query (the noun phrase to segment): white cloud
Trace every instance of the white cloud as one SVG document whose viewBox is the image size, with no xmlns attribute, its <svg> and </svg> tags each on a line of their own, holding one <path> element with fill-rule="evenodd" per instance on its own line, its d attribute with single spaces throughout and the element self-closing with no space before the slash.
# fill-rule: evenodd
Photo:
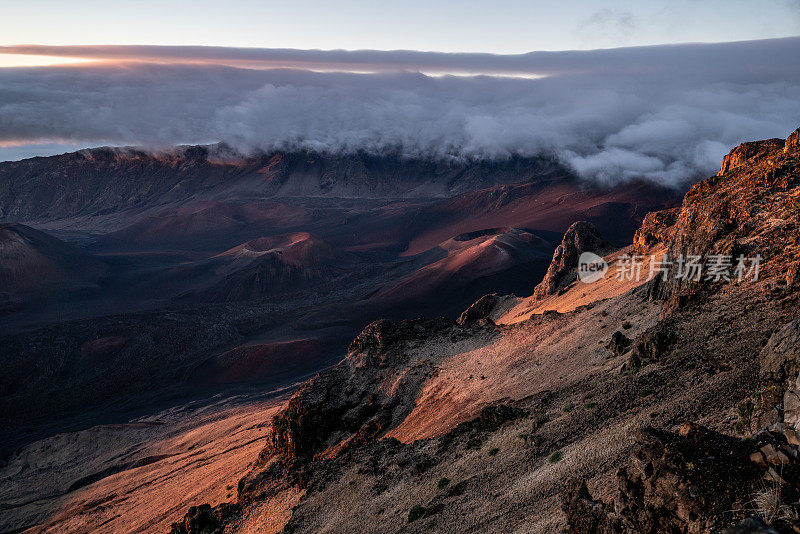
<svg viewBox="0 0 800 534">
<path fill-rule="evenodd" d="M 135 64 L 17 69 L 0 69 L 0 144 L 40 144 L 49 140 L 78 144 L 131 144 L 159 147 L 176 144 L 225 141 L 242 150 L 399 151 L 408 154 L 441 157 L 503 157 L 509 155 L 554 155 L 586 178 L 610 182 L 643 177 L 671 184 L 714 173 L 723 154 L 740 141 L 786 135 L 800 124 L 800 67 L 794 54 L 800 52 L 800 38 L 750 43 L 637 48 L 577 53 L 569 52 L 530 56 L 425 55 L 425 62 L 455 69 L 468 63 L 477 68 L 501 70 L 512 64 L 548 71 L 549 77 L 534 79 L 488 76 L 466 77 L 433 77 L 414 72 L 378 72 L 370 74 L 324 73 L 295 70 L 252 70 L 215 65 Z M 409 52 L 352 52 L 351 64 L 362 58 L 407 67 Z M 347 52 L 337 52 L 337 65 L 347 59 Z"/>
</svg>

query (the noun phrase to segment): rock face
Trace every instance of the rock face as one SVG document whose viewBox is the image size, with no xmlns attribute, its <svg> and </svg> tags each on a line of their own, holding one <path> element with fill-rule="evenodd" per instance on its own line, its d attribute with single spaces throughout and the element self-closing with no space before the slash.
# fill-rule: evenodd
<svg viewBox="0 0 800 534">
<path fill-rule="evenodd" d="M 542 298 L 546 296 L 555 294 L 567 287 L 576 280 L 576 272 L 580 255 L 585 252 L 592 252 L 601 256 L 615 248 L 611 244 L 604 240 L 594 225 L 585 221 L 578 221 L 570 226 L 564 235 L 561 243 L 556 249 L 544 279 L 535 288 L 533 294 L 534 298 Z"/>
<path fill-rule="evenodd" d="M 800 318 L 789 323 L 773 334 L 759 356 L 762 380 L 785 386 L 791 385 L 796 381 L 800 370 Z"/>
<path fill-rule="evenodd" d="M 748 142 L 743 143 L 735 148 L 728 154 L 724 158 L 720 169 L 717 175 L 723 175 L 755 159 L 771 154 L 777 149 L 784 148 L 786 141 L 779 138 L 774 138 L 768 140 Z"/>
<path fill-rule="evenodd" d="M 798 260 L 791 244 L 791 238 L 800 227 L 800 198 L 797 187 L 800 183 L 800 151 L 796 150 L 794 137 L 787 141 L 775 139 L 745 143 L 734 149 L 726 157 L 719 173 L 694 185 L 686 195 L 675 222 L 669 231 L 668 256 L 673 262 L 665 282 L 653 293 L 659 298 L 677 298 L 711 287 L 704 279 L 697 281 L 679 277 L 676 259 L 681 257 L 698 256 L 703 264 L 713 255 L 731 256 L 735 262 L 740 255 L 746 258 L 760 256 L 763 262 L 769 261 L 780 268 L 784 277 L 792 264 Z"/>
<path fill-rule="evenodd" d="M 633 243 L 635 252 L 640 253 L 647 251 L 660 244 L 668 244 L 670 240 L 670 230 L 675 223 L 679 212 L 679 207 L 666 210 L 652 212 L 645 216 L 641 226 L 637 231 L 634 237 Z"/>
<path fill-rule="evenodd" d="M 800 128 L 797 128 L 786 140 L 784 146 L 784 152 L 787 153 L 800 151 Z"/>
<path fill-rule="evenodd" d="M 569 532 L 678 532 L 682 533 L 741 532 L 797 532 L 797 499 L 800 488 L 800 464 L 798 458 L 800 419 L 800 319 L 785 323 L 788 314 L 797 307 L 794 266 L 797 262 L 796 236 L 800 228 L 800 163 L 796 132 L 785 142 L 777 139 L 746 143 L 733 150 L 725 159 L 718 174 L 692 187 L 678 212 L 650 215 L 635 239 L 638 247 L 666 244 L 671 259 L 696 255 L 704 260 L 713 254 L 759 256 L 763 261 L 759 280 L 729 281 L 728 285 L 679 279 L 674 267 L 664 283 L 654 284 L 656 294 L 668 299 L 661 322 L 638 337 L 631 350 L 627 369 L 634 372 L 646 363 L 663 361 L 670 349 L 688 337 L 686 332 L 670 326 L 689 303 L 706 303 L 698 317 L 729 313 L 742 297 L 755 300 L 764 292 L 760 305 L 788 310 L 774 314 L 772 324 L 782 324 L 768 340 L 749 340 L 753 367 L 760 366 L 761 386 L 754 375 L 750 396 L 736 407 L 749 432 L 754 414 L 758 425 L 751 439 L 739 439 L 692 424 L 684 426 L 678 434 L 649 428 L 637 433 L 637 443 L 627 463 L 618 473 L 617 493 L 612 503 L 593 499 L 583 480 L 572 480 L 564 489 L 562 500 Z M 727 302 L 728 309 L 721 312 L 715 307 Z M 729 338 L 727 342 L 735 346 L 738 340 Z M 745 313 L 753 307 L 743 306 Z"/>
<path fill-rule="evenodd" d="M 625 353 L 632 343 L 632 341 L 620 331 L 615 331 L 612 336 L 607 346 L 614 354 L 619 355 Z"/>
</svg>

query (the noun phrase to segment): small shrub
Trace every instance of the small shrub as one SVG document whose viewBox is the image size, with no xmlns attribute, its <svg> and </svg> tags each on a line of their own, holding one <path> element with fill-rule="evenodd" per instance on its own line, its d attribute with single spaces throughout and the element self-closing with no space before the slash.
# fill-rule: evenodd
<svg viewBox="0 0 800 534">
<path fill-rule="evenodd" d="M 494 447 L 496 448 L 492 448 L 488 451 L 488 455 L 491 456 L 496 456 L 499 452 L 499 448 Z"/>
<path fill-rule="evenodd" d="M 557 451 L 555 452 L 554 452 L 549 456 L 547 461 L 552 464 L 558 463 L 563 457 L 563 453 L 561 451 Z"/>
<path fill-rule="evenodd" d="M 409 512 L 408 517 L 408 522 L 410 523 L 414 521 L 423 517 L 426 511 L 424 507 L 418 504 L 412 507 Z"/>
<path fill-rule="evenodd" d="M 522 440 L 527 443 L 528 440 L 530 436 L 530 434 L 526 433 L 521 433 L 517 434 L 517 436 L 518 439 Z"/>
<path fill-rule="evenodd" d="M 645 387 L 641 389 L 639 393 L 640 396 L 643 397 L 649 396 L 652 392 L 651 388 L 647 387 Z"/>
<path fill-rule="evenodd" d="M 755 396 L 748 398 L 738 404 L 737 409 L 738 420 L 734 424 L 734 429 L 737 433 L 742 434 L 750 431 L 752 427 L 752 419 L 757 407 L 757 399 Z"/>
<path fill-rule="evenodd" d="M 566 404 L 563 409 L 564 412 L 567 413 L 571 412 L 574 408 L 574 403 L 570 402 Z"/>
<path fill-rule="evenodd" d="M 629 321 L 626 321 L 622 323 L 622 328 L 628 330 L 626 329 L 630 329 L 632 326 L 632 325 Z"/>
<path fill-rule="evenodd" d="M 437 483 L 437 490 L 441 490 L 448 486 L 450 482 L 450 479 L 446 477 L 441 477 Z"/>
<path fill-rule="evenodd" d="M 677 384 L 677 380 L 672 380 L 668 382 L 667 381 L 666 387 L 671 388 L 676 386 Z"/>
<path fill-rule="evenodd" d="M 780 484 L 774 483 L 773 484 L 756 493 L 753 500 L 758 515 L 770 524 L 774 522 L 778 519 L 792 519 L 793 514 L 791 508 L 783 503 Z"/>
<path fill-rule="evenodd" d="M 597 407 L 598 405 L 598 403 L 594 401 L 591 401 L 587 403 L 586 402 L 585 407 L 588 409 L 593 409 Z"/>
<path fill-rule="evenodd" d="M 599 383 L 599 381 L 595 379 L 590 382 L 590 387 L 595 388 Z"/>
</svg>

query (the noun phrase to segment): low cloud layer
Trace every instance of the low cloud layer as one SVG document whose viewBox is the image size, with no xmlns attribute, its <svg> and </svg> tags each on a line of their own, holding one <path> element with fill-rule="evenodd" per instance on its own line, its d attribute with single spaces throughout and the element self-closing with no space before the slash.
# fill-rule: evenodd
<svg viewBox="0 0 800 534">
<path fill-rule="evenodd" d="M 0 69 L 0 146 L 13 145 L 18 154 L 26 144 L 145 145 L 150 147 L 225 141 L 243 151 L 308 149 L 331 152 L 390 151 L 433 157 L 490 157 L 554 155 L 587 179 L 611 182 L 642 177 L 673 185 L 710 174 L 718 168 L 722 155 L 740 141 L 786 135 L 800 125 L 800 38 L 756 42 L 631 48 L 588 52 L 537 53 L 514 56 L 404 52 L 282 51 L 180 47 L 180 55 L 174 47 L 105 47 L 80 57 L 150 61 L 39 68 Z M 431 76 L 412 71 L 491 73 L 483 76 Z M 370 72 L 366 74 L 300 71 L 297 67 L 328 71 L 344 69 Z M 231 67 L 244 56 L 260 69 Z M 295 69 L 270 69 L 277 57 Z M 61 55 L 77 55 L 77 50 L 64 50 Z"/>
</svg>

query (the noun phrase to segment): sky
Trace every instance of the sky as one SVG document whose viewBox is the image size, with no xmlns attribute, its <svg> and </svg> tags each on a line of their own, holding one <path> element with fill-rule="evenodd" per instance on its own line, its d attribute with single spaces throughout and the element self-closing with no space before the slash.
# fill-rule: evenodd
<svg viewBox="0 0 800 534">
<path fill-rule="evenodd" d="M 61 0 L 30 0 L 23 2 L 4 0 L 0 4 L 0 44 L 149 44 L 314 49 L 424 50 L 446 52 L 479 52 L 510 54 L 542 50 L 571 50 L 688 42 L 722 42 L 782 37 L 800 34 L 800 2 L 796 0 L 659 0 L 620 1 L 574 0 L 567 2 L 528 0 L 405 0 L 401 1 L 341 0 L 336 2 L 316 0 L 271 1 L 257 0 L 142 0 L 112 3 L 102 0 L 65 1 Z"/>
<path fill-rule="evenodd" d="M 0 2 L 0 161 L 104 145 L 138 145 L 161 151 L 176 144 L 225 142 L 242 152 L 301 149 L 340 152 L 361 150 L 441 157 L 506 157 L 513 154 L 554 156 L 588 180 L 610 182 L 642 177 L 674 185 L 714 172 L 723 154 L 742 140 L 785 136 L 800 124 L 800 11 L 800 0 L 727 1 L 551 2 L 526 1 L 270 2 L 245 0 L 152 2 L 148 0 L 113 4 L 98 1 L 64 2 Z"/>
</svg>

